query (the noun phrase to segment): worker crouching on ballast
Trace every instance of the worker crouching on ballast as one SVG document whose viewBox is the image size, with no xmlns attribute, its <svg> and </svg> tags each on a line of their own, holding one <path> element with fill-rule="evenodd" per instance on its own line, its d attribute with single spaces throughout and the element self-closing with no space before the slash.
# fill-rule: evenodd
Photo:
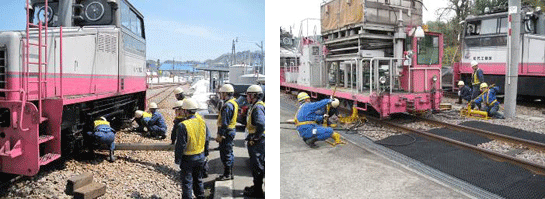
<svg viewBox="0 0 545 199">
<path fill-rule="evenodd" d="M 152 116 L 153 115 L 149 113 L 141 110 L 137 110 L 136 112 L 135 110 L 135 120 L 138 126 L 133 129 L 133 131 L 140 132 L 142 133 L 147 131 L 143 128 L 146 127 L 147 127 L 147 123 L 148 123 Z"/>
<path fill-rule="evenodd" d="M 465 85 L 463 81 L 459 81 L 457 85 L 458 85 L 459 90 L 458 93 L 459 99 L 457 103 L 460 104 L 462 104 L 462 100 L 466 100 L 466 102 L 467 102 L 471 101 L 472 97 L 471 99 L 472 93 L 471 88 Z"/>
<path fill-rule="evenodd" d="M 329 127 L 324 127 L 318 124 L 317 121 L 322 121 L 324 117 L 328 118 L 328 115 L 319 115 L 315 112 L 325 107 L 330 103 L 336 100 L 330 98 L 321 100 L 317 102 L 312 103 L 308 94 L 304 92 L 300 92 L 297 97 L 300 106 L 294 118 L 297 130 L 305 142 L 307 144 L 312 148 L 317 148 L 316 141 L 324 141 L 330 137 L 334 139 L 336 144 L 342 143 L 340 134 L 332 131 L 334 130 Z M 338 102 L 337 104 L 330 104 L 334 107 L 338 106 Z"/>
<path fill-rule="evenodd" d="M 234 89 L 232 85 L 228 84 L 224 84 L 219 90 L 220 99 L 225 102 L 221 108 L 220 111 L 217 122 L 217 128 L 218 128 L 216 140 L 219 144 L 220 158 L 224 166 L 224 173 L 216 179 L 221 181 L 225 180 L 230 180 L 234 178 L 232 174 L 232 170 L 234 162 L 233 147 L 234 143 L 233 141 L 236 134 L 236 127 L 238 111 L 238 104 L 234 98 Z"/>
<path fill-rule="evenodd" d="M 498 111 L 500 107 L 500 103 L 496 100 L 496 95 L 499 90 L 500 89 L 496 86 L 492 86 L 490 89 L 486 83 L 482 83 L 480 86 L 480 91 L 481 89 L 482 94 L 472 101 L 470 103 L 475 104 L 473 103 L 479 104 L 484 101 L 485 106 L 484 108 L 490 117 L 501 119 L 502 119 L 506 118 L 500 113 Z"/>
<path fill-rule="evenodd" d="M 149 110 L 152 115 L 151 119 L 148 121 L 147 125 L 150 137 L 154 137 L 158 139 L 164 139 L 166 138 L 166 134 L 167 128 L 165 121 L 161 113 L 157 111 L 158 107 L 156 103 L 152 102 L 149 106 Z"/>
<path fill-rule="evenodd" d="M 192 198 L 192 190 L 197 199 L 204 198 L 203 171 L 206 157 L 208 153 L 209 140 L 210 136 L 208 129 L 205 122 L 201 116 L 197 114 L 198 106 L 196 101 L 190 98 L 187 98 L 183 100 L 181 107 L 176 107 L 176 112 L 177 116 L 184 116 L 181 122 L 177 124 L 176 131 L 177 137 L 175 147 L 175 163 L 180 165 L 182 182 L 182 198 Z"/>
<path fill-rule="evenodd" d="M 263 91 L 261 87 L 257 85 L 252 85 L 246 90 L 247 100 L 250 105 L 246 120 L 246 129 L 248 134 L 246 138 L 248 151 L 250 158 L 250 166 L 252 173 L 254 186 L 249 187 L 244 188 L 244 195 L 250 197 L 264 198 L 263 185 L 263 181 L 265 174 L 265 104 L 262 100 L 263 95 Z"/>
<path fill-rule="evenodd" d="M 110 124 L 105 117 L 100 117 L 94 121 L 94 127 L 93 131 L 86 132 L 89 138 L 90 138 L 89 142 L 89 151 L 94 157 L 94 148 L 104 148 L 109 149 L 109 157 L 108 161 L 113 162 L 115 161 L 114 153 L 115 147 L 115 130 L 110 127 Z"/>
</svg>

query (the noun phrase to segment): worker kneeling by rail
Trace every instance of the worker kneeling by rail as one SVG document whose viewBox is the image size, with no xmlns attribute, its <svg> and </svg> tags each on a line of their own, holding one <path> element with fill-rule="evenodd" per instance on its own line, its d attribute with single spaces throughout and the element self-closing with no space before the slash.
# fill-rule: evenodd
<svg viewBox="0 0 545 199">
<path fill-rule="evenodd" d="M 111 162 L 115 161 L 114 153 L 115 145 L 115 130 L 110 127 L 110 124 L 105 117 L 100 117 L 94 121 L 94 130 L 87 133 L 89 139 L 88 143 L 89 151 L 94 157 L 94 148 L 105 148 L 109 149 L 109 161 Z"/>
<path fill-rule="evenodd" d="M 312 148 L 316 148 L 318 146 L 314 143 L 317 141 L 324 141 L 330 137 L 334 139 L 336 144 L 342 143 L 340 134 L 332 131 L 334 130 L 329 127 L 324 127 L 319 125 L 316 121 L 323 121 L 325 115 L 319 115 L 315 112 L 326 107 L 330 102 L 332 107 L 336 108 L 339 104 L 338 100 L 329 98 L 321 100 L 317 102 L 310 102 L 310 96 L 304 92 L 300 92 L 297 97 L 300 106 L 294 118 L 297 130 L 307 145 L 308 145 Z"/>
</svg>

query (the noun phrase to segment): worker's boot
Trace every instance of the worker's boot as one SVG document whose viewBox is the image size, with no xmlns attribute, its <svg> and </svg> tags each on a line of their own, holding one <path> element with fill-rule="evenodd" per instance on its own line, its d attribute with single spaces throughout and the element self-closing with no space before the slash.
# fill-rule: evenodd
<svg viewBox="0 0 545 199">
<path fill-rule="evenodd" d="M 232 174 L 232 167 L 227 167 L 225 168 L 224 169 L 224 174 L 219 176 L 217 180 L 220 181 L 233 180 L 234 178 L 234 176 Z"/>
<path fill-rule="evenodd" d="M 255 186 L 251 186 L 253 187 L 246 187 L 244 190 L 244 191 L 243 195 L 248 197 L 257 198 L 265 198 L 264 192 L 263 192 L 262 188 L 258 188 Z"/>
<path fill-rule="evenodd" d="M 306 139 L 305 142 L 308 146 L 309 144 L 309 147 L 314 148 L 318 148 L 318 147 L 315 143 L 317 140 L 317 138 L 313 137 L 312 138 Z"/>
<path fill-rule="evenodd" d="M 108 161 L 110 162 L 114 162 L 116 159 L 114 156 L 114 150 L 110 150 L 109 157 Z"/>
<path fill-rule="evenodd" d="M 341 139 L 341 135 L 339 133 L 335 132 L 334 132 L 331 137 L 334 139 L 335 143 L 335 145 L 341 144 L 345 144 Z"/>
</svg>

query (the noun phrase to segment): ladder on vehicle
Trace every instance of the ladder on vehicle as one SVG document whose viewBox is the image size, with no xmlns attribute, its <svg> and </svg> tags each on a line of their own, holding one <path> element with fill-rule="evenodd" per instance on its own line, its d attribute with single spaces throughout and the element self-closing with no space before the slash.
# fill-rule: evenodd
<svg viewBox="0 0 545 199">
<path fill-rule="evenodd" d="M 48 118 L 43 116 L 43 101 L 47 98 L 48 74 L 48 41 L 48 20 L 49 16 L 48 9 L 48 1 L 45 1 L 43 12 L 44 23 L 40 19 L 40 13 L 37 13 L 36 18 L 32 21 L 38 21 L 37 25 L 33 23 L 29 20 L 31 16 L 29 0 L 26 0 L 26 13 L 27 17 L 26 24 L 26 36 L 23 43 L 23 62 L 22 87 L 24 91 L 22 96 L 23 110 L 26 103 L 29 98 L 29 95 L 33 95 L 37 94 L 37 106 L 40 125 L 48 121 Z M 47 128 L 38 128 L 38 141 L 37 145 L 46 145 L 43 147 L 37 147 L 39 156 L 39 165 L 45 165 L 59 158 L 60 158 L 60 151 L 51 151 L 51 148 L 58 148 L 49 145 L 58 144 L 53 142 L 60 142 L 60 138 L 56 139 L 52 132 L 48 132 Z M 38 51 L 38 57 L 37 61 L 30 61 L 30 47 L 36 47 Z M 31 28 L 32 32 L 37 31 L 38 37 L 37 43 L 33 43 L 30 38 Z M 37 66 L 37 78 L 30 80 L 31 69 L 35 69 Z M 28 85 L 37 84 L 37 88 L 35 91 L 34 87 Z M 20 124 L 23 121 L 22 114 L 20 114 Z M 26 131 L 22 127 L 21 130 Z M 58 132 L 56 135 L 60 135 Z"/>
</svg>

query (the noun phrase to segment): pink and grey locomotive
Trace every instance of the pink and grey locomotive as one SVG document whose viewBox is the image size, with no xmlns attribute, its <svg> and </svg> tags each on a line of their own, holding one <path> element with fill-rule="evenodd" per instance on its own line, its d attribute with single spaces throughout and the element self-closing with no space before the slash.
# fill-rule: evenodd
<svg viewBox="0 0 545 199">
<path fill-rule="evenodd" d="M 146 45 L 143 16 L 127 0 L 27 0 L 26 4 L 27 20 L 26 31 L 0 31 L 0 172 L 31 176 L 37 174 L 41 166 L 78 151 L 84 146 L 83 132 L 91 129 L 93 119 L 106 116 L 111 121 L 113 126 L 120 125 L 125 120 L 131 117 L 135 110 L 145 108 L 146 82 L 145 65 Z"/>
</svg>

